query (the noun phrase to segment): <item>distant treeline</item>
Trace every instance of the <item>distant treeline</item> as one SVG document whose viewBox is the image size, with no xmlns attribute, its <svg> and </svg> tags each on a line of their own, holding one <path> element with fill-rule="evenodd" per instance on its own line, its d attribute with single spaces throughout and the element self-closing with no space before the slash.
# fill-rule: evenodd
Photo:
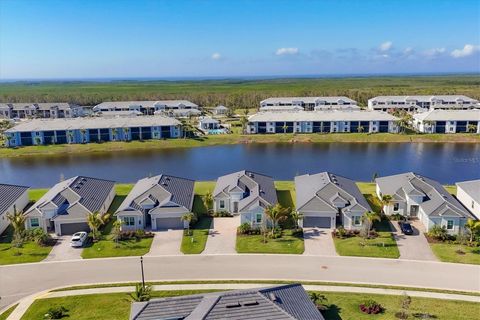
<svg viewBox="0 0 480 320">
<path fill-rule="evenodd" d="M 362 106 L 366 106 L 369 98 L 380 95 L 426 95 L 463 94 L 480 100 L 480 75 L 460 76 L 385 77 L 316 79 L 236 80 L 174 81 L 125 81 L 103 82 L 26 82 L 4 83 L 0 84 L 0 102 L 68 102 L 81 105 L 95 105 L 104 101 L 186 99 L 204 107 L 211 107 L 221 104 L 233 109 L 244 108 L 257 108 L 260 101 L 269 97 L 280 96 L 347 96 L 357 101 Z"/>
</svg>

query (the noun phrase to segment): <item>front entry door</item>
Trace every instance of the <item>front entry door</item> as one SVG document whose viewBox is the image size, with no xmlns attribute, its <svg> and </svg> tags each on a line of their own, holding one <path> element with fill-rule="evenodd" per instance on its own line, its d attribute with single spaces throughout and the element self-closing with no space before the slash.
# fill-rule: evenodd
<svg viewBox="0 0 480 320">
<path fill-rule="evenodd" d="M 233 211 L 234 213 L 238 213 L 238 202 L 233 202 Z"/>
<path fill-rule="evenodd" d="M 411 205 L 410 208 L 410 216 L 415 217 L 419 216 L 418 215 L 419 206 L 417 205 Z"/>
</svg>

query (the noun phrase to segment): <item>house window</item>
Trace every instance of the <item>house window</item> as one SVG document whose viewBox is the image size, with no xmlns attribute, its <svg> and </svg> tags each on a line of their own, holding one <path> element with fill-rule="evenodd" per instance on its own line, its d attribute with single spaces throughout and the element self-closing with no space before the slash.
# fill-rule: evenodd
<svg viewBox="0 0 480 320">
<path fill-rule="evenodd" d="M 398 211 L 399 209 L 399 203 L 394 203 L 393 208 L 394 211 Z"/>
<path fill-rule="evenodd" d="M 262 221 L 262 215 L 261 213 L 257 213 L 256 216 L 256 223 L 261 223 Z"/>
<path fill-rule="evenodd" d="M 127 226 L 134 226 L 135 224 L 135 218 L 133 217 L 123 217 L 124 224 Z"/>
<path fill-rule="evenodd" d="M 37 218 L 31 218 L 30 221 L 30 225 L 32 228 L 39 227 L 39 219 Z"/>
<path fill-rule="evenodd" d="M 352 222 L 354 226 L 360 226 L 361 224 L 361 217 L 359 216 L 352 216 Z"/>
<path fill-rule="evenodd" d="M 454 224 L 453 220 L 447 220 L 447 230 L 453 230 Z"/>
<path fill-rule="evenodd" d="M 224 209 L 225 207 L 225 201 L 224 200 L 220 200 L 219 205 L 220 209 Z"/>
</svg>

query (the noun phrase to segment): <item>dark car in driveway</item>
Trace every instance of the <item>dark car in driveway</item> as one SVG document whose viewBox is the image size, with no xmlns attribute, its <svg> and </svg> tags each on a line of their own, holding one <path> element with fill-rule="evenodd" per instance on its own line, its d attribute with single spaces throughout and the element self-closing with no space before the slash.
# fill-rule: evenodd
<svg viewBox="0 0 480 320">
<path fill-rule="evenodd" d="M 401 221 L 399 223 L 400 228 L 402 233 L 406 235 L 412 235 L 413 233 L 413 229 L 410 223 Z"/>
</svg>

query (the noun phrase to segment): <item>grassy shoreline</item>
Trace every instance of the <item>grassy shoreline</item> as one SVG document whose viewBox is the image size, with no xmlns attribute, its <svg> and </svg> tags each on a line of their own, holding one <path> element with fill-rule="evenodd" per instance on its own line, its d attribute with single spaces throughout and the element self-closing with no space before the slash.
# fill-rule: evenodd
<svg viewBox="0 0 480 320">
<path fill-rule="evenodd" d="M 139 151 L 143 150 L 147 151 L 167 149 L 202 147 L 210 146 L 242 144 L 293 143 L 480 143 L 480 135 L 474 134 L 400 134 L 378 133 L 374 134 L 356 133 L 331 133 L 329 134 L 298 134 L 242 135 L 238 134 L 220 135 L 216 135 L 195 139 L 178 139 L 120 142 L 111 142 L 84 144 L 37 146 L 31 146 L 16 148 L 0 148 L 0 158 L 24 157 L 44 155 L 46 156 L 84 153 L 105 153 L 127 151 Z"/>
</svg>

